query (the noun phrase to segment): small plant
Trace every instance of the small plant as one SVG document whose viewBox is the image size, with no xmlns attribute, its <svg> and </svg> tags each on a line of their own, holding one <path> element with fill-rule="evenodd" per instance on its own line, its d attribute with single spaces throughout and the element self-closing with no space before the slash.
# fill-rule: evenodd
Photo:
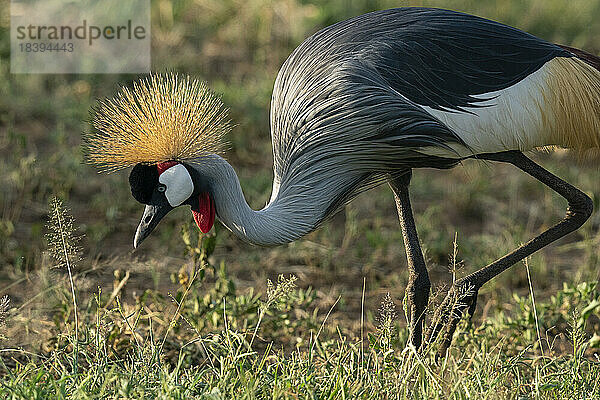
<svg viewBox="0 0 600 400">
<path fill-rule="evenodd" d="M 76 229 L 74 226 L 74 219 L 60 199 L 55 197 L 50 201 L 49 208 L 49 221 L 47 225 L 48 231 L 46 235 L 48 247 L 48 253 L 56 263 L 54 267 L 66 269 L 68 273 L 70 284 L 73 307 L 74 319 L 74 350 L 73 371 L 77 373 L 77 366 L 79 335 L 78 327 L 79 325 L 77 301 L 73 276 L 73 269 L 80 258 L 81 249 L 78 245 L 82 237 L 76 234 Z"/>
<path fill-rule="evenodd" d="M 276 286 L 271 280 L 267 280 L 267 301 L 260 304 L 258 321 L 255 327 L 249 346 L 251 348 L 265 313 L 269 308 L 276 304 L 281 308 L 283 301 L 290 297 L 291 294 L 297 286 L 295 284 L 297 277 L 293 275 L 286 279 L 284 275 L 279 275 Z"/>
<path fill-rule="evenodd" d="M 576 308 L 571 314 L 571 318 L 569 321 L 569 338 L 570 338 L 573 350 L 572 357 L 575 362 L 577 362 L 583 357 L 588 345 L 586 338 L 585 330 L 585 320 L 581 320 L 580 313 Z"/>
<path fill-rule="evenodd" d="M 378 324 L 379 342 L 382 349 L 387 352 L 392 350 L 392 343 L 396 335 L 395 324 L 398 314 L 397 316 L 396 306 L 388 291 L 380 303 L 378 319 L 377 320 Z"/>
<path fill-rule="evenodd" d="M 6 323 L 9 314 L 10 300 L 9 296 L 8 295 L 4 295 L 0 300 L 0 329 L 4 327 Z M 0 340 L 4 339 L 4 334 L 3 336 L 0 332 Z"/>
<path fill-rule="evenodd" d="M 274 305 L 281 307 L 284 301 L 290 297 L 296 288 L 296 283 L 297 277 L 291 274 L 288 279 L 282 274 L 278 276 L 277 282 L 275 285 L 271 280 L 267 280 L 267 301 L 261 304 L 261 309 L 266 310 L 270 308 Z"/>
<path fill-rule="evenodd" d="M 458 246 L 458 232 L 455 232 L 453 243 L 453 247 L 452 254 L 449 255 L 449 265 L 448 269 L 452 275 L 452 282 L 455 282 L 457 279 L 457 273 L 464 268 L 464 261 L 459 259 L 458 258 L 459 249 Z"/>
</svg>

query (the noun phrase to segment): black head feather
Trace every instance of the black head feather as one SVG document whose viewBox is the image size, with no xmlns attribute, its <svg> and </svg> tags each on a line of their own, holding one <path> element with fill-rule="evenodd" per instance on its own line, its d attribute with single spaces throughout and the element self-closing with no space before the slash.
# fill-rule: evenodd
<svg viewBox="0 0 600 400">
<path fill-rule="evenodd" d="M 149 204 L 151 200 L 154 189 L 157 185 L 159 176 L 158 171 L 155 165 L 136 164 L 129 175 L 129 181 L 133 197 L 139 202 L 145 204 Z"/>
</svg>

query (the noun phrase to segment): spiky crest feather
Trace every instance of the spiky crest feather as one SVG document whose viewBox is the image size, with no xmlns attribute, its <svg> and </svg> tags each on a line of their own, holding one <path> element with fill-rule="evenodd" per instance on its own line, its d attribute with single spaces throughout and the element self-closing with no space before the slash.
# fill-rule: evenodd
<svg viewBox="0 0 600 400">
<path fill-rule="evenodd" d="M 231 129 L 227 111 L 219 97 L 212 93 L 203 82 L 173 73 L 152 74 L 146 78 L 133 83 L 133 89 L 122 87 L 115 97 L 98 101 L 92 121 L 92 131 L 83 137 L 86 162 L 96 165 L 102 172 L 112 172 L 138 164 L 154 164 L 173 160 L 177 161 L 197 162 L 202 156 L 221 153 L 224 148 L 222 138 Z"/>
</svg>

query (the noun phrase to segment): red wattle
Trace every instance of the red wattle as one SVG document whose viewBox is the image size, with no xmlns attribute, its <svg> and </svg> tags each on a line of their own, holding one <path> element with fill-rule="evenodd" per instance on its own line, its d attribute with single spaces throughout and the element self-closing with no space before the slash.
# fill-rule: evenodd
<svg viewBox="0 0 600 400">
<path fill-rule="evenodd" d="M 168 169 L 177 164 L 177 162 L 173 161 L 167 161 L 165 162 L 156 164 L 159 175 L 161 174 Z"/>
<path fill-rule="evenodd" d="M 211 198 L 209 194 L 205 192 L 198 196 L 198 210 L 192 209 L 193 217 L 196 223 L 200 230 L 204 233 L 208 233 L 212 227 L 215 221 L 216 211 L 214 203 Z"/>
</svg>

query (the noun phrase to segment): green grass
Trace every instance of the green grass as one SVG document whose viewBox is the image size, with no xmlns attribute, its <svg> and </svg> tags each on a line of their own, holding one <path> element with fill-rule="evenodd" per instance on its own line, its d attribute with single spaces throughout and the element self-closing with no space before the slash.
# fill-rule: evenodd
<svg viewBox="0 0 600 400">
<path fill-rule="evenodd" d="M 36 354 L 17 348 L 1 349 L 4 376 L 0 391 L 1 398 L 166 398 L 170 399 L 337 398 L 591 398 L 600 396 L 600 363 L 591 356 L 594 347 L 600 345 L 600 338 L 586 336 L 585 326 L 600 314 L 600 293 L 595 282 L 565 287 L 547 301 L 532 307 L 533 297 L 513 295 L 514 308 L 495 314 L 477 326 L 464 322 L 453 348 L 443 360 L 435 360 L 436 343 L 431 343 L 421 355 L 409 346 L 400 351 L 407 338 L 406 328 L 399 324 L 398 315 L 402 313 L 389 295 L 385 297 L 378 312 L 375 330 L 361 325 L 360 330 L 364 337 L 343 334 L 344 327 L 329 318 L 342 296 L 327 310 L 317 308 L 315 291 L 296 288 L 296 277 L 280 275 L 275 283 L 267 282 L 267 294 L 262 299 L 251 290 L 239 292 L 222 262 L 218 267 L 209 261 L 217 244 L 216 235 L 199 236 L 186 227 L 182 230 L 181 241 L 185 244 L 188 263 L 174 277 L 180 286 L 167 302 L 159 290 L 146 289 L 133 304 L 122 303 L 124 285 L 131 275 L 115 275 L 117 283 L 111 293 L 99 291 L 86 297 L 63 281 L 44 294 L 44 302 L 57 302 L 45 352 Z M 78 261 L 76 244 L 78 235 L 70 216 L 60 203 L 52 202 L 49 249 L 54 260 L 64 268 L 74 268 Z M 539 331 L 540 327 L 562 330 L 565 334 L 551 335 Z M 1 315 L 17 320 L 14 310 L 3 307 Z"/>
<path fill-rule="evenodd" d="M 600 291 L 597 286 L 600 262 L 600 221 L 598 212 L 579 230 L 529 258 L 530 279 L 522 263 L 480 289 L 478 308 L 471 324 L 464 321 L 447 358 L 436 363 L 435 344 L 420 356 L 405 346 L 407 337 L 403 299 L 408 276 L 403 246 L 392 195 L 386 186 L 362 195 L 321 228 L 298 242 L 274 248 L 257 248 L 242 243 L 217 223 L 213 235 L 200 239 L 187 210 L 173 211 L 139 250 L 132 252 L 131 243 L 142 210 L 129 193 L 126 172 L 103 176 L 81 162 L 80 135 L 87 128 L 88 110 L 97 97 L 111 95 L 118 84 L 130 84 L 135 75 L 13 75 L 9 73 L 8 6 L 0 8 L 0 247 L 0 296 L 9 295 L 9 306 L 0 301 L 0 398 L 9 398 L 424 398 L 599 398 Z M 580 47 L 597 54 L 600 50 L 600 1 L 529 0 L 525 1 L 375 1 L 157 0 L 152 2 L 153 69 L 182 71 L 205 80 L 224 98 L 236 127 L 229 136 L 228 159 L 237 170 L 248 201 L 257 209 L 269 199 L 271 184 L 271 153 L 268 119 L 271 90 L 278 68 L 295 46 L 320 27 L 368 11 L 401 5 L 423 5 L 448 7 L 503 21 L 555 42 Z M 470 161 L 450 171 L 415 170 L 411 190 L 416 221 L 434 285 L 433 311 L 451 280 L 449 266 L 456 236 L 458 277 L 492 261 L 562 218 L 565 207 L 564 200 L 510 166 Z M 585 191 L 600 206 L 599 171 L 596 164 L 562 151 L 534 156 L 543 166 Z M 81 238 L 72 264 L 73 288 L 59 251 L 53 259 L 48 240 L 49 200 L 55 196 L 63 200 L 74 220 L 73 235 Z M 282 274 L 288 290 L 274 291 Z"/>
<path fill-rule="evenodd" d="M 594 398 L 600 396 L 600 364 L 591 351 L 600 344 L 600 336 L 588 337 L 585 328 L 600 312 L 600 293 L 596 283 L 567 284 L 548 301 L 537 304 L 536 313 L 532 305 L 533 297 L 513 295 L 514 308 L 495 314 L 476 326 L 465 320 L 453 348 L 444 359 L 435 360 L 436 343 L 432 343 L 420 355 L 410 346 L 400 350 L 406 341 L 407 329 L 399 324 L 398 315 L 402 313 L 389 295 L 384 298 L 375 320 L 376 328 L 360 327 L 363 338 L 343 334 L 344 327 L 329 319 L 341 297 L 327 310 L 317 308 L 315 291 L 296 288 L 296 277 L 280 275 L 275 283 L 267 282 L 267 294 L 262 299 L 250 290 L 240 292 L 228 274 L 224 262 L 217 267 L 209 261 L 216 246 L 216 235 L 198 236 L 186 228 L 182 234 L 190 264 L 176 275 L 180 288 L 169 298 L 173 305 L 157 311 L 167 303 L 159 291 L 147 289 L 131 304 L 122 303 L 124 285 L 116 284 L 111 294 L 99 290 L 76 309 L 73 305 L 82 293 L 71 292 L 66 281 L 52 289 L 62 309 L 54 314 L 55 319 L 46 354 L 37 354 L 14 348 L 2 348 L 3 381 L 0 390 L 1 398 L 166 398 L 170 399 L 339 398 L 424 398 Z M 61 264 L 75 266 L 76 252 L 57 245 L 66 237 L 73 244 L 78 233 L 67 224 L 58 225 L 57 219 L 70 220 L 68 213 L 53 202 L 50 245 L 52 257 Z M 541 332 L 539 327 L 557 329 L 566 334 L 551 335 Z M 115 276 L 121 283 L 131 276 Z"/>
</svg>

